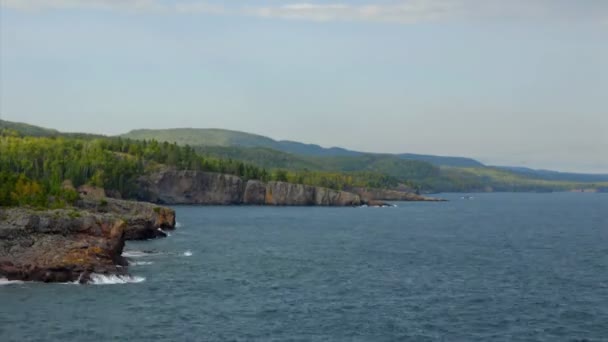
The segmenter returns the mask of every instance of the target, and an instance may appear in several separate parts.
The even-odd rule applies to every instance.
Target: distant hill
[[[266,168],[272,169],[276,168],[298,170],[313,170],[343,172],[366,172],[381,173],[401,180],[414,179],[424,179],[439,175],[440,168],[424,161],[402,159],[397,156],[389,154],[365,154],[338,156],[328,156],[324,155],[318,156],[303,155],[285,152],[263,147],[241,147],[235,146],[231,147],[217,146],[195,146],[194,149],[201,154],[214,157],[228,158],[254,164]]]
[[[508,171],[531,178],[547,180],[562,181],[589,182],[608,182],[608,174],[588,174],[576,173],[560,172],[548,170],[540,170],[522,167],[502,166],[498,166],[497,168]]]
[[[4,121],[0,121],[0,136],[5,130],[24,136],[81,138],[86,139],[107,139],[115,142],[120,137],[138,140],[153,140],[191,146],[197,153],[208,157],[207,160],[222,160],[225,165],[238,165],[243,162],[267,169],[273,173],[279,169],[287,170],[295,177],[306,175],[311,179],[322,178],[326,180],[355,178],[368,184],[380,184],[394,186],[400,182],[427,192],[524,191],[563,191],[581,189],[595,189],[608,192],[608,175],[590,175],[511,167],[496,167],[486,166],[470,158],[436,156],[413,154],[386,154],[358,152],[336,147],[330,148],[290,141],[279,141],[259,135],[227,130],[211,129],[135,130],[119,137],[112,137],[80,133],[64,133],[54,130],[26,124]]]
[[[91,139],[96,138],[101,138],[106,137],[102,135],[83,133],[67,133],[56,130],[28,124],[24,123],[14,122],[4,120],[0,120],[0,131],[7,130],[15,132],[22,136],[41,137],[56,137],[61,136],[75,138]]]
[[[478,161],[470,158],[462,157],[439,156],[427,155],[404,153],[406,154],[398,154],[399,157],[403,159],[408,159],[428,162],[435,165],[440,166],[463,167],[484,167],[485,165]]]
[[[266,148],[302,156],[327,157],[352,157],[372,154],[335,147],[326,148],[318,145],[285,140],[279,141],[264,136],[242,132],[219,129],[205,129],[179,128],[178,129],[134,130],[121,136],[134,139],[152,139],[185,145],[196,146]],[[399,154],[394,156],[401,159],[427,162],[437,166],[472,167],[483,167],[483,164],[473,159],[461,157],[449,157],[415,154]]]
[[[38,126],[30,125],[25,123],[9,122],[11,121],[0,120],[0,129],[5,129],[17,132],[22,135],[27,136],[43,137],[56,136],[61,134],[59,131],[51,129],[43,128]]]

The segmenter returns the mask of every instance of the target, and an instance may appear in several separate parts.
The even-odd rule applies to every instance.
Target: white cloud
[[[22,10],[34,10],[57,9],[92,9],[115,10],[133,10],[137,11],[146,10],[158,10],[163,8],[162,4],[156,0],[69,0],[2,0],[2,6],[4,7]]]
[[[263,5],[263,1],[243,1],[221,2],[217,0],[202,1],[192,0],[177,0],[173,1],[159,0],[1,0],[2,7],[24,10],[65,9],[92,9],[141,12],[152,11],[162,11],[171,13],[192,14],[240,15],[291,20],[326,21],[362,21],[403,23],[407,24],[420,22],[482,19],[487,20],[521,18],[540,21],[552,20],[571,21],[596,21],[603,24],[606,20],[605,16],[608,11],[608,2],[580,3],[555,0],[390,0],[353,4],[346,1],[333,3],[309,2],[283,2],[283,4]]]
[[[462,15],[464,9],[459,1],[449,0],[412,0],[389,4],[352,5],[340,4],[316,4],[308,3],[290,4],[272,7],[265,7],[249,9],[248,13],[259,16],[272,18],[293,19],[320,21],[332,21],[336,20],[349,21],[380,21],[410,23],[443,19]]]

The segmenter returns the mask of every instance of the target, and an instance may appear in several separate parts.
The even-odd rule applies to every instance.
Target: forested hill
[[[13,122],[4,120],[0,120],[0,132],[4,131],[17,133],[22,136],[37,137],[61,137],[84,138],[88,139],[97,138],[104,138],[105,136],[95,134],[83,133],[71,133],[61,132],[57,130],[42,127],[18,122]]]
[[[221,129],[208,129],[178,128],[176,129],[142,130],[134,130],[121,136],[133,139],[154,139],[167,142],[200,147],[235,147],[258,148],[266,148],[301,156],[310,157],[350,157],[366,155],[388,155],[386,154],[368,153],[350,150],[338,147],[325,148],[318,145],[285,140],[279,141],[260,135]],[[473,159],[462,157],[449,157],[404,153],[390,156],[401,159],[427,162],[437,166],[474,167],[483,167],[481,163]]]
[[[107,192],[123,198],[136,199],[138,192],[138,178],[155,171],[169,168],[181,170],[207,171],[240,176],[245,180],[252,179],[264,181],[280,181],[318,186],[340,190],[352,187],[390,188],[399,185],[396,180],[382,174],[357,172],[343,173],[323,172],[319,171],[269,170],[244,162],[225,158],[203,157],[190,147],[152,140],[148,141],[141,141],[119,138],[97,137],[82,135],[86,138],[59,135],[43,136],[23,136],[24,132],[0,127],[0,206],[27,205],[45,207],[63,207],[77,199],[75,188],[87,184],[104,188]],[[11,126],[20,129],[27,126]]]
[[[3,137],[0,147],[0,171],[4,172],[4,182],[16,182],[22,176],[28,181],[36,182],[51,194],[56,192],[60,180],[76,178],[76,183],[87,182],[110,184],[111,189],[128,194],[135,178],[146,171],[150,165],[164,164],[179,168],[229,173],[244,177],[265,180],[279,180],[338,189],[353,187],[408,188],[428,192],[525,191],[563,191],[580,189],[608,191],[608,182],[546,178],[496,167],[487,167],[473,161],[470,165],[467,159],[449,157],[451,163],[459,166],[438,166],[428,161],[412,160],[412,155],[371,154],[337,155],[332,156],[299,154],[266,147],[245,147],[239,145],[274,144],[281,143],[265,137],[229,131],[209,130],[212,134],[203,139],[196,135],[201,131],[195,129],[181,130],[137,131],[130,135],[133,139],[82,134],[68,134],[29,125],[4,122],[0,122],[0,133]],[[207,145],[187,144],[206,140]],[[423,159],[429,156],[414,155]],[[79,160],[84,160],[86,164],[80,164]],[[87,164],[87,160],[96,162]],[[298,148],[308,145],[300,144]]]
[[[548,170],[539,170],[522,167],[497,166],[497,168],[511,172],[523,176],[536,179],[541,179],[559,181],[565,181],[588,182],[592,183],[595,182],[608,182],[608,174],[586,174],[566,172],[560,172]]]
[[[51,129],[44,128],[24,123],[13,122],[2,120],[0,120],[0,130],[9,130],[14,131],[22,135],[27,136],[42,137],[57,136],[61,134],[59,131]]]

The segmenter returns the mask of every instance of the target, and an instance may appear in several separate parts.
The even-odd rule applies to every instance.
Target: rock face
[[[124,219],[126,223],[125,232],[125,240],[144,240],[167,236],[166,230],[171,230],[175,229],[176,219],[174,210],[149,203],[128,201],[109,198],[104,198],[100,200],[88,197],[82,197],[75,205],[76,207],[90,212],[99,213],[111,213]]]
[[[367,205],[368,204],[372,205],[379,201],[431,201],[435,202],[440,201],[446,201],[442,199],[428,197],[419,195],[411,192],[399,191],[395,190],[377,189],[355,188],[349,189],[349,190],[359,195]]]
[[[219,205],[240,204],[243,200],[244,185],[242,179],[236,176],[214,173],[191,171],[165,171],[153,174],[140,180],[142,187],[140,198],[154,203],[177,204],[188,204]]]
[[[305,185],[282,182],[263,182],[252,180],[245,182],[239,177],[214,173],[191,171],[174,171],[170,170],[156,173],[140,179],[141,194],[140,199],[156,203],[175,204],[195,204],[218,205],[236,204],[255,205],[296,206],[356,206],[362,204],[359,196],[352,193]]]
[[[106,198],[98,199],[94,196],[85,196],[78,201],[73,208],[67,209],[38,211],[25,208],[0,209],[0,276],[13,280],[52,282],[88,282],[92,274],[125,274],[127,263],[121,256],[125,240],[139,240],[167,236],[163,230],[175,229],[175,214],[173,210],[148,203],[140,203]]]
[[[249,205],[266,205],[266,184],[260,181],[253,180],[249,180],[246,185],[243,198],[243,203]]]
[[[126,261],[121,257],[124,241],[126,222],[112,215],[71,210],[34,211],[30,209],[16,208],[12,209],[0,209],[0,276],[13,280],[52,282],[65,282],[74,281],[87,282],[92,273],[109,274],[120,274],[124,272],[118,265],[126,265]]]

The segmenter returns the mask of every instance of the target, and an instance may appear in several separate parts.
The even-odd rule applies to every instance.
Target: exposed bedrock
[[[126,274],[127,261],[121,256],[125,240],[140,240],[166,236],[165,230],[175,229],[175,211],[153,204],[84,196],[72,208],[53,210],[36,210],[28,208],[0,208],[0,277],[12,280],[51,282],[70,282],[77,281],[85,283],[89,281],[91,274]]]
[[[126,261],[121,256],[124,245],[126,222],[114,215],[71,210],[59,210],[37,211],[21,208],[0,209],[0,276],[13,280],[52,282],[65,282],[74,281],[87,282],[91,273],[108,274],[120,274],[125,271],[119,265],[126,265]]]
[[[151,202],[169,204],[194,204],[217,205],[243,204],[250,205],[299,206],[356,206],[362,204],[359,196],[352,193],[319,187],[281,182],[270,182],[266,183],[254,180],[244,182],[240,177],[215,173],[191,171],[179,171],[167,170],[140,178],[140,199]]]
[[[125,220],[126,224],[125,231],[125,240],[143,240],[161,237],[165,237],[167,235],[166,231],[175,229],[176,220],[175,211],[169,208],[163,207],[150,203],[120,200],[109,198],[99,199],[84,197],[75,204],[77,208],[96,213],[111,213]]]

